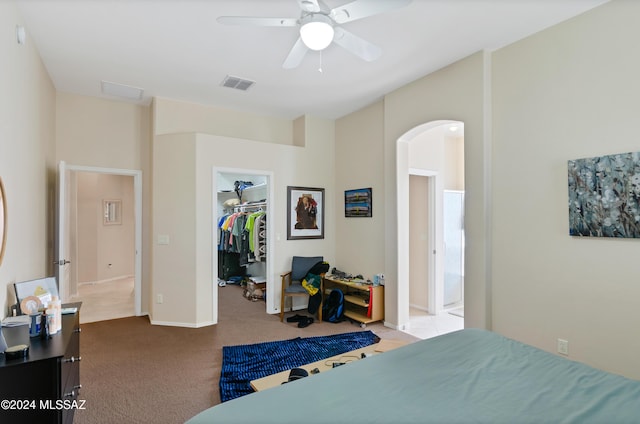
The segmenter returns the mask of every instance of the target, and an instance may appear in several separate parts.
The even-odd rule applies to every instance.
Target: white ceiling
[[[145,105],[155,96],[292,119],[307,114],[334,119],[364,107],[395,89],[482,49],[497,49],[592,8],[608,0],[416,0],[400,9],[344,24],[345,29],[381,47],[383,56],[374,62],[365,62],[334,44],[322,53],[322,73],[318,71],[321,54],[310,51],[299,68],[284,70],[281,65],[298,36],[297,28],[231,26],[218,24],[215,18],[225,15],[280,17],[300,17],[300,8],[295,0],[18,0],[27,34],[27,42],[36,45],[57,90],[91,96],[101,96],[101,80],[143,88]],[[246,93],[220,86],[226,74],[257,81]],[[324,0],[330,8],[345,4],[351,0]]]

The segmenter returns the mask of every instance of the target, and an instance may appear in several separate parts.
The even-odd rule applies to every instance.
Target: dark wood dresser
[[[5,355],[0,353],[0,423],[72,423],[76,409],[84,407],[84,401],[79,399],[80,381],[80,331],[79,318],[81,302],[64,304],[62,308],[73,307],[78,308],[76,313],[62,315],[62,330],[47,340],[42,340],[38,337],[30,338],[29,357],[22,359],[6,360]]]

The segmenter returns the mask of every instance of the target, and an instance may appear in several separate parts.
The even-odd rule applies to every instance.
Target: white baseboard
[[[386,321],[383,321],[383,325],[386,327],[399,331],[404,331],[408,330],[410,326],[409,323],[403,324],[398,325],[392,324]]]
[[[212,321],[197,323],[170,322],[164,321],[159,321],[150,319],[151,325],[170,326],[176,327],[195,328],[199,328],[214,325],[216,324]]]
[[[123,276],[112,277],[112,278],[94,281],[82,282],[78,282],[78,286],[85,285],[92,285],[110,282],[123,279],[129,278],[133,278],[136,276],[132,275],[121,275]]]
[[[427,308],[423,306],[410,303],[410,308],[412,308],[422,311],[429,313],[428,308]]]

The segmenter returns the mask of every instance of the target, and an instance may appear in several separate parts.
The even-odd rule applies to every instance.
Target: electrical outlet
[[[157,304],[162,304],[163,302],[163,295],[161,294],[157,294]]]
[[[557,350],[559,354],[565,355],[569,356],[568,347],[568,341],[563,339],[557,339]]]

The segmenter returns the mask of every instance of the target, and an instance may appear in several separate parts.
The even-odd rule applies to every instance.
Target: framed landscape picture
[[[346,190],[345,193],[345,217],[372,217],[372,188],[360,188],[362,189]]]

